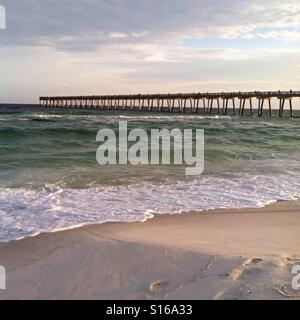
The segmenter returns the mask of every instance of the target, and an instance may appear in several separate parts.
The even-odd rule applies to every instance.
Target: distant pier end
[[[106,95],[84,96],[69,96],[47,97],[40,97],[40,106],[48,108],[72,108],[76,109],[109,110],[136,111],[163,112],[170,112],[214,114],[227,115],[229,112],[229,106],[232,113],[242,116],[246,114],[253,115],[255,113],[261,118],[265,107],[269,115],[272,116],[272,99],[278,99],[278,116],[282,118],[285,106],[287,103],[290,112],[290,116],[294,118],[292,99],[300,97],[300,91],[291,91],[274,91],[236,92],[204,93],[152,94],[122,95]]]

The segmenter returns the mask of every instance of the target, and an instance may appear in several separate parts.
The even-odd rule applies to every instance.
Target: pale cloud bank
[[[8,101],[22,101],[33,102],[39,94],[85,94],[153,91],[168,92],[181,90],[190,91],[245,89],[272,89],[297,88],[299,80],[300,46],[300,2],[292,0],[283,1],[255,0],[159,0],[62,0],[58,1],[46,0],[2,0],[7,12],[7,30],[0,30],[0,67],[2,71],[0,82],[0,99]]]

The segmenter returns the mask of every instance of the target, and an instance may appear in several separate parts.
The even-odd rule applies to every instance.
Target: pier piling
[[[110,95],[88,96],[72,96],[50,97],[40,97],[40,106],[48,108],[64,108],[71,109],[75,108],[82,109],[105,110],[141,111],[156,112],[170,112],[214,114],[215,113],[224,115],[228,114],[229,104],[232,109],[233,114],[236,115],[236,101],[239,100],[239,104],[238,115],[243,116],[246,114],[245,109],[250,110],[250,115],[254,115],[253,104],[253,99],[258,100],[258,106],[257,113],[258,117],[263,117],[265,101],[268,103],[268,114],[272,117],[272,99],[277,98],[279,102],[278,116],[283,118],[285,104],[287,100],[289,104],[289,116],[294,117],[293,105],[292,100],[300,97],[300,91],[291,91],[277,91],[265,92],[261,91],[249,92],[233,92],[209,93],[149,94],[127,95]],[[221,107],[220,100],[223,102]]]

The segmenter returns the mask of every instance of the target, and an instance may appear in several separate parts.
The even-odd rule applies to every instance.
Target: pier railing
[[[257,110],[257,114],[260,118],[263,113],[266,102],[267,104],[268,115],[272,116],[272,99],[278,99],[278,116],[282,117],[286,101],[289,105],[290,117],[294,116],[292,100],[300,97],[300,91],[264,91],[242,92],[196,93],[160,94],[113,95],[75,96],[40,97],[40,106],[50,108],[67,108],[111,110],[164,112],[186,112],[212,114],[219,114],[228,115],[230,106],[233,114],[238,114],[243,116],[246,109],[250,115],[254,115],[254,109]]]

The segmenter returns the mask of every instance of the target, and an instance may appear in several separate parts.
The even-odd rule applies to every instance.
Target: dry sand
[[[282,202],[262,209],[233,210],[223,210],[182,215],[161,216],[144,223],[98,225],[67,231],[44,235],[0,245],[0,263],[7,268],[7,291],[0,291],[0,299],[283,299],[299,299],[300,292],[292,289],[291,284],[293,276],[291,272],[293,266],[300,263],[300,202]]]

